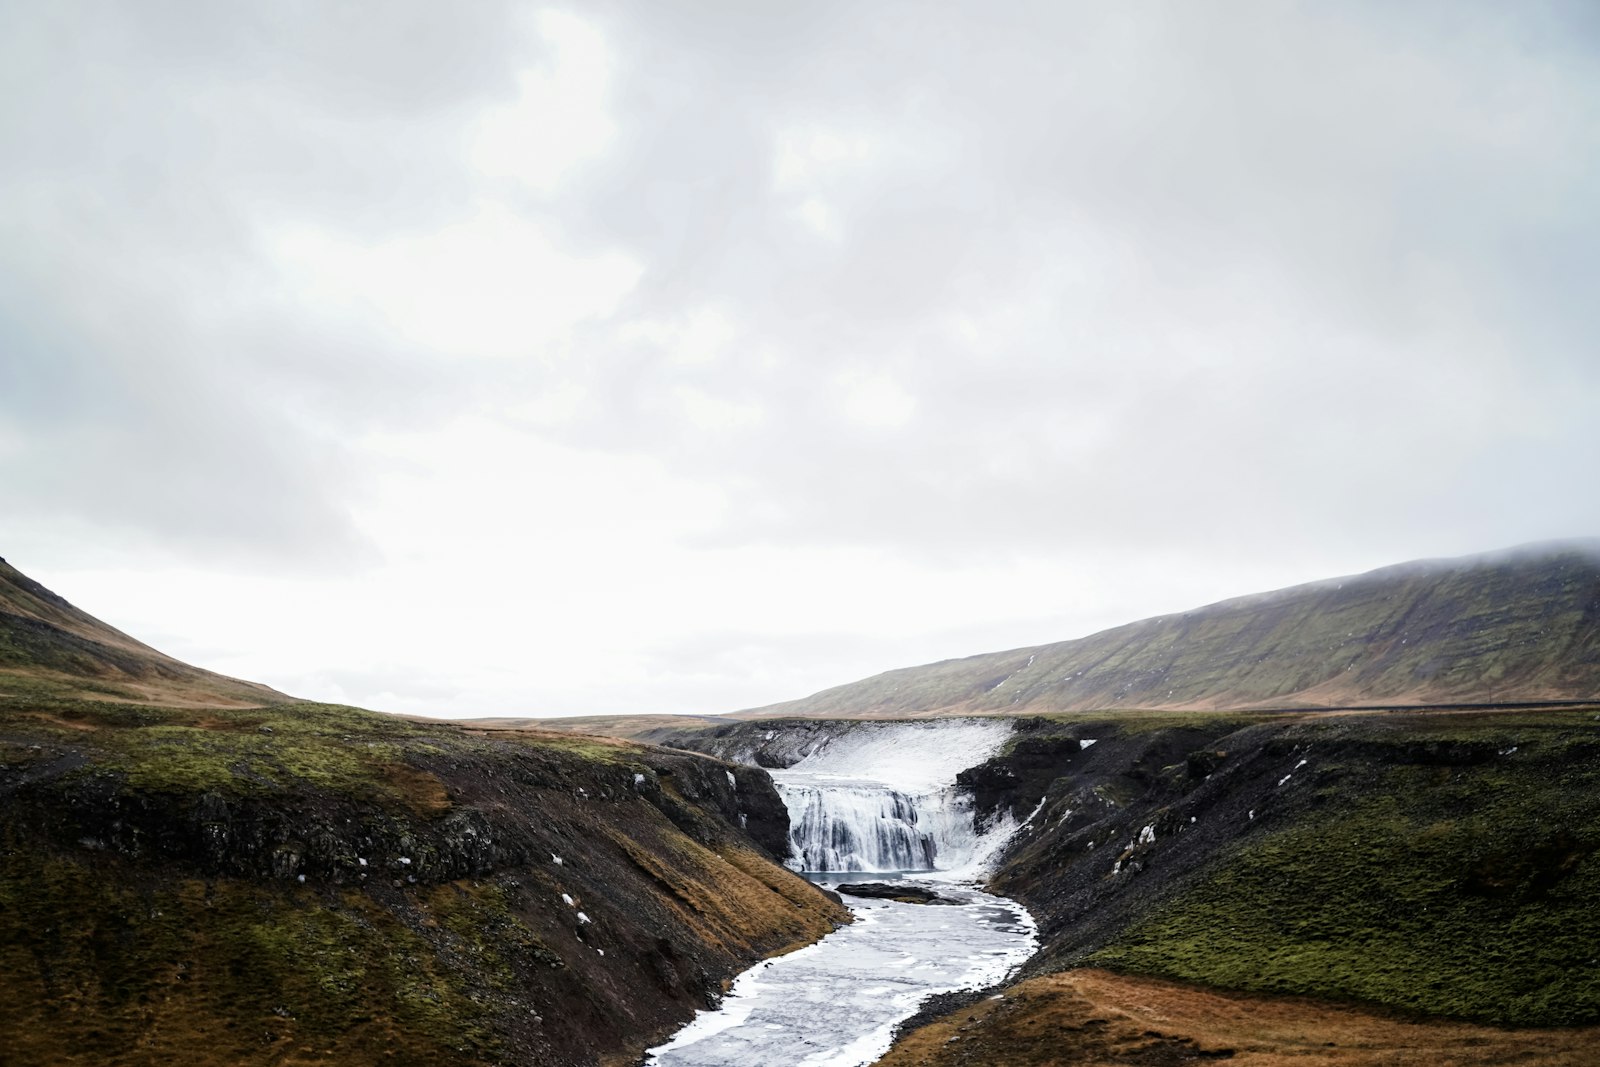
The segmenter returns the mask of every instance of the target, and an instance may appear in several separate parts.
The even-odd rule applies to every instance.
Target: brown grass
[[[403,763],[390,763],[382,766],[383,775],[389,784],[413,811],[426,817],[444,813],[451,808],[449,793],[443,782],[434,774]]]
[[[576,734],[631,739],[648,730],[660,728],[679,728],[704,723],[706,716],[653,715],[614,715],[553,718],[510,717],[451,720],[462,727],[492,733],[525,733],[537,735]]]
[[[26,717],[56,727],[80,732],[91,733],[99,729],[98,725],[92,722],[81,719],[43,713],[35,713]]]
[[[1553,1030],[1507,1030],[1445,1020],[1418,1020],[1306,999],[1215,992],[1173,982],[1081,969],[1027,981],[1006,990],[1004,997],[959,1010],[911,1033],[878,1062],[878,1067],[981,1065],[985,1067],[1046,1067],[1050,1065],[1169,1065],[1224,1061],[1232,1067],[1483,1067],[1512,1064],[1588,1067],[1600,1061],[1600,1027]]]
[[[849,912],[831,901],[795,875],[741,847],[728,844],[719,853],[688,838],[670,832],[645,845],[618,831],[607,831],[608,838],[666,894],[662,902],[703,941],[735,953],[745,946],[756,946],[765,955],[780,955],[811,943],[828,932],[834,923],[849,921]]]

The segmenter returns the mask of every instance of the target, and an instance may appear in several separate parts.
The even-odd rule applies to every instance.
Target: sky
[[[1600,16],[1586,3],[776,3],[595,0],[581,5],[291,2],[0,3],[0,555],[90,612],[179,658],[310,698],[437,716],[730,711],[792,698],[897,666],[1057,640],[1227,597],[1396,563],[1600,533],[1600,62]]]

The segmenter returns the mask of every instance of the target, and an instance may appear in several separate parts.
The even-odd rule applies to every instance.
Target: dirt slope
[[[1082,969],[1030,980],[1009,988],[1000,996],[954,1011],[904,1037],[877,1067],[1052,1067],[1111,1064],[1157,1067],[1221,1063],[1236,1067],[1476,1067],[1515,1063],[1562,1067],[1589,1067],[1600,1028],[1506,1029],[1445,1020],[1423,1020],[1308,999],[1225,993],[1161,980]]]

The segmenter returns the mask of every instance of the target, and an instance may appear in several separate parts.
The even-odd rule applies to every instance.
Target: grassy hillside
[[[1362,575],[1231,600],[1179,614],[1150,619],[1074,640],[896,670],[797,700],[741,713],[749,716],[894,717],[984,713],[1032,713],[1137,708],[1191,709],[1378,706],[1580,700],[1600,697],[1600,541],[1530,548],[1503,557],[1407,564]]]
[[[550,733],[565,733],[608,736],[630,740],[649,740],[651,734],[697,724],[716,724],[728,721],[723,715],[703,715],[641,714],[637,715],[597,715],[542,718],[520,717],[494,717],[469,720],[454,720],[464,726],[496,730],[538,730]]]
[[[1280,717],[1243,726],[1227,717],[1202,715],[1181,724],[1036,721],[1004,755],[963,775],[984,810],[1036,814],[1004,858],[995,885],[1029,903],[1040,916],[1046,949],[1028,968],[1037,975],[1085,964],[1250,992],[1311,995],[1507,1026],[1600,1024],[1600,972],[1590,962],[1600,938],[1600,706],[1546,712]]]
[[[1600,968],[1592,964],[1600,936],[1600,753],[1595,709],[1537,717],[1462,716],[1370,732],[1343,724],[1308,724],[1274,741],[1299,747],[1278,758],[1288,782],[1263,791],[1245,833],[1209,860],[1205,877],[1158,901],[1087,961],[1103,966],[1257,992],[1307,993],[1382,1004],[1412,1011],[1512,1025],[1569,1025],[1600,1022]]]
[[[181,705],[256,706],[293,699],[266,686],[223,676],[177,661],[90,616],[0,559],[0,690]]]
[[[717,999],[731,976],[758,959],[817,939],[848,917],[841,906],[773,861],[786,849],[787,813],[765,773],[696,756],[570,733],[466,728],[305,702],[180,663],[103,624],[0,563],[0,1059],[9,1065],[469,1064],[509,1062],[566,1066],[622,1063]]]
[[[8,1064],[516,1063],[578,1065],[627,1056],[715,999],[730,976],[759,958],[816,939],[846,917],[834,902],[772,861],[788,827],[781,803],[763,773],[685,754],[592,738],[524,733],[491,736],[340,707],[293,703],[254,709],[178,709],[43,697],[0,697],[0,1021]]]
[[[983,811],[1029,820],[1001,861],[994,886],[1027,902],[1040,922],[1042,948],[1012,985],[931,1007],[885,1063],[1035,1065],[1050,1062],[1302,1062],[1353,1067],[1383,1063],[1589,1063],[1600,1015],[1600,748],[1600,704],[1550,711],[1238,716],[1190,713],[1165,719],[1075,716],[1023,720],[1011,749],[963,775]]]

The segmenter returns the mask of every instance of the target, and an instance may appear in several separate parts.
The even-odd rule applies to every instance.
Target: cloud
[[[311,566],[347,564],[367,553],[343,504],[356,463],[340,433],[340,421],[372,414],[364,398],[393,396],[385,382],[427,379],[402,361],[377,357],[381,340],[323,328],[299,309],[273,305],[281,281],[268,254],[273,227],[340,219],[347,228],[387,231],[397,217],[438,216],[437,200],[461,179],[427,160],[416,141],[460,125],[451,110],[472,110],[510,80],[494,63],[509,60],[500,19],[440,18],[425,5],[401,5],[372,20],[349,8],[311,19],[283,7],[228,14],[208,4],[170,5],[137,13],[64,4],[12,18],[0,55],[12,88],[1,105],[0,288],[9,298],[0,313],[0,420],[26,442],[0,459],[16,512],[65,528],[113,533],[134,554],[157,548],[200,556],[268,558]]]
[[[735,455],[700,451],[687,433],[640,434],[640,447],[680,455],[706,478],[745,480],[762,499],[728,537],[1037,551],[1054,541],[1092,550],[1100,537],[1080,520],[1113,515],[1150,538],[1177,518],[1204,524],[1217,549],[1259,553],[1286,530],[1305,537],[1338,525],[1352,502],[1414,538],[1437,536],[1440,507],[1475,517],[1480,538],[1529,532],[1542,521],[1511,520],[1517,480],[1491,481],[1484,473],[1563,441],[1561,467],[1595,458],[1591,434],[1562,396],[1595,394],[1584,303],[1515,272],[1501,249],[1549,246],[1548,217],[1593,232],[1592,119],[1593,80],[1559,36],[1560,10],[1544,26],[1485,8],[1444,34],[1451,12],[1259,8],[1227,18],[1179,7],[1143,14],[1059,4],[1007,20],[962,8],[827,10],[793,38],[749,15],[720,28],[678,27],[665,61],[632,63],[620,98],[696,99],[719,140],[664,154],[644,139],[622,145],[609,166],[630,177],[649,165],[663,177],[659,215],[705,220],[694,270],[646,273],[641,300],[716,296],[770,341],[763,363],[719,378],[730,391],[774,398],[768,433]],[[849,426],[828,384],[859,380],[914,382],[915,420],[899,404],[896,436]],[[679,265],[677,238],[664,244],[626,213],[596,213],[596,225],[653,264]],[[692,165],[720,184],[673,183],[674,168]],[[1594,521],[1580,505],[1559,521]],[[671,372],[630,365],[633,378]],[[595,198],[611,204],[602,172]]]
[[[1600,507],[1580,489],[1600,459],[1592,418],[1600,393],[1588,280],[1600,272],[1594,16],[1581,5],[1171,5],[647,4],[614,0],[584,7],[163,4],[134,11],[58,3],[13,11],[0,53],[0,459],[7,555],[111,589],[130,626],[182,634],[180,610],[236,627],[239,670],[361,698],[527,711],[766,702],[867,667],[1055,637],[1276,583],[1595,529]],[[260,572],[338,610],[304,642],[242,617],[225,599],[273,598]],[[449,576],[426,595],[426,625],[516,636],[433,641],[399,626],[418,570]],[[154,595],[118,568],[147,569],[195,591],[153,615]],[[825,663],[787,668],[783,650]]]
[[[608,317],[636,282],[641,268],[619,253],[576,254],[557,245],[538,224],[493,205],[483,205],[456,222],[370,244],[351,242],[314,229],[279,234],[277,252],[285,276],[294,279],[297,308],[356,319],[352,328],[381,335],[393,349],[417,348],[444,356],[537,356],[584,319]]]
[[[550,195],[584,162],[603,153],[615,134],[615,123],[608,108],[613,63],[605,42],[594,27],[569,14],[545,9],[531,18],[540,37],[552,48],[553,56],[547,65],[524,70],[518,74],[518,96],[514,102],[490,109],[471,124],[467,157],[470,166],[484,176],[513,180],[536,193]]]

